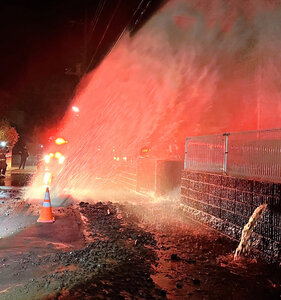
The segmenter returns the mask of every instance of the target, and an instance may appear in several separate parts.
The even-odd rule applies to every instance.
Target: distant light
[[[127,157],[123,157],[123,160],[126,161],[127,161]]]
[[[63,163],[65,159],[65,157],[64,156],[60,156],[59,159],[59,164],[63,164]]]
[[[72,106],[72,110],[77,113],[80,112],[79,108],[75,106]]]
[[[47,185],[52,182],[52,174],[48,172],[47,171],[44,175],[44,181],[45,185]]]
[[[151,148],[146,146],[141,148],[140,155],[144,157],[148,157],[151,151]]]
[[[62,138],[57,138],[55,141],[56,144],[59,145],[64,144],[69,142],[67,141]]]
[[[40,145],[41,148],[43,148],[43,145]]]
[[[62,155],[60,152],[56,152],[55,154],[55,158],[59,159]]]
[[[0,143],[2,147],[6,147],[7,143],[6,141],[1,141],[1,143]]]
[[[50,161],[50,156],[49,155],[45,155],[44,160],[46,161],[44,162],[48,164]]]

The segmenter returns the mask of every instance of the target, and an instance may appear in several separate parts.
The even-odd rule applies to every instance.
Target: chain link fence
[[[185,153],[185,169],[226,174],[234,176],[259,179],[268,181],[281,182],[281,129],[277,129],[229,133],[217,135],[190,137],[186,138]]]

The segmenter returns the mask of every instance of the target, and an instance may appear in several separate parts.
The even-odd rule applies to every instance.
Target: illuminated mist
[[[72,104],[79,108],[79,114],[70,110],[64,117],[59,135],[69,140],[65,167],[55,179],[54,185],[58,188],[67,189],[77,196],[83,191],[88,195],[96,186],[96,177],[109,176],[114,172],[114,155],[136,158],[141,147],[149,144],[152,148],[152,155],[159,159],[169,157],[169,144],[178,144],[182,152],[185,136],[220,133],[233,131],[281,127],[281,80],[281,7],[278,1],[253,0],[245,1],[198,1],[185,1],[169,1],[134,37],[124,36],[96,70],[87,75],[82,81]],[[31,191],[41,184],[37,176]]]

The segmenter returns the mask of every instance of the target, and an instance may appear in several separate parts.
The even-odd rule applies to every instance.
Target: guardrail
[[[281,128],[265,130],[228,133],[218,135],[198,136],[186,138],[185,151],[185,169],[218,173],[227,174],[240,177],[252,178],[264,180],[268,181],[281,182]]]

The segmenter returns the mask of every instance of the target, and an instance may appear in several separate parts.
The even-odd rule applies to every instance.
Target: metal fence
[[[185,153],[185,169],[228,174],[235,176],[260,179],[268,181],[281,182],[281,128],[266,130],[229,133],[217,135],[190,137],[186,138]]]

